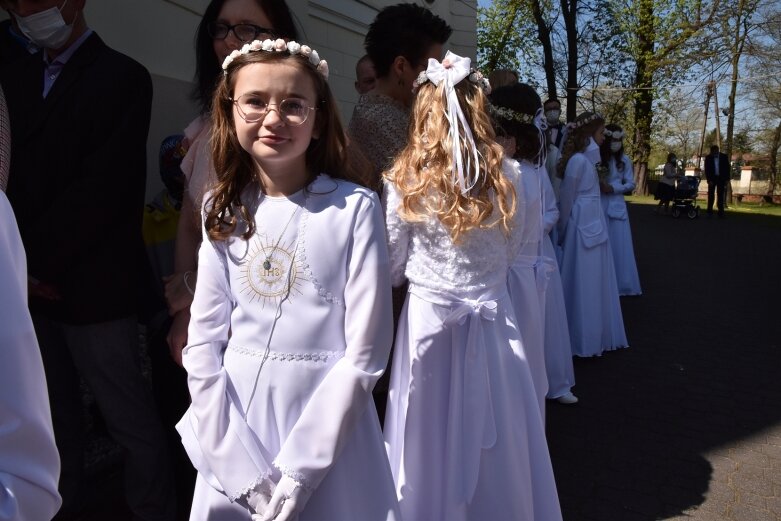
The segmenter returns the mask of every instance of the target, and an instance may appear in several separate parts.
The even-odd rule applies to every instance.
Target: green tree
[[[625,40],[626,51],[634,67],[634,78],[632,84],[634,89],[633,110],[634,133],[633,156],[635,167],[635,179],[639,193],[647,193],[648,160],[651,150],[654,103],[659,94],[660,87],[665,87],[684,70],[707,54],[707,47],[703,41],[703,29],[713,22],[720,0],[614,0],[614,12]]]
[[[478,8],[477,27],[477,56],[478,66],[485,75],[496,69],[507,69],[516,70],[530,74],[529,64],[538,62],[538,50],[534,42],[534,34],[536,27],[532,20],[527,0],[494,0],[488,8]]]

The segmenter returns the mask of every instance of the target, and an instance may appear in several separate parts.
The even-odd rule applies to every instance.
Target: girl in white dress
[[[503,158],[503,150],[495,142],[481,86],[488,87],[478,72],[470,72],[470,60],[448,53],[442,63],[431,58],[416,82],[420,87],[414,106],[408,144],[385,175],[386,216],[393,284],[409,280],[409,292],[397,331],[385,428],[385,440],[404,521],[513,519],[518,520],[557,520],[561,515],[541,415],[513,309],[507,293],[507,271],[510,266],[516,197],[513,185],[519,183],[517,164]]]
[[[631,193],[635,187],[632,163],[624,151],[623,143],[624,131],[619,125],[607,124],[605,131],[605,140],[601,146],[602,164],[609,167],[608,177],[600,183],[602,205],[608,226],[608,233],[615,266],[619,295],[624,296],[638,296],[642,294],[633,246],[632,235],[624,196]]]
[[[183,359],[193,404],[177,427],[198,474],[191,520],[286,520],[399,520],[398,506],[370,390],[385,368],[392,335],[389,267],[381,207],[375,193],[342,179],[352,175],[336,103],[327,84],[328,65],[309,47],[280,39],[251,42],[226,58],[214,101],[213,159],[218,180],[204,204],[204,238],[199,255],[199,277]]]
[[[531,359],[531,348],[538,345],[542,374],[546,386],[539,396],[543,406],[546,397],[567,404],[577,403],[577,398],[570,392],[575,380],[560,275],[549,233],[558,220],[559,213],[554,194],[545,166],[545,122],[541,100],[533,88],[525,84],[517,83],[495,90],[492,94],[494,120],[513,138],[514,150],[511,155],[520,162],[524,216],[521,226],[523,231],[519,251],[509,272],[508,284],[525,347]],[[540,377],[533,372],[536,384]]]
[[[604,120],[597,114],[587,112],[578,116],[572,124],[565,143],[559,167],[559,175],[563,177],[561,188],[559,235],[562,245],[561,275],[563,285],[573,355],[586,357],[600,355],[606,351],[628,346],[624,328],[612,255],[610,247],[605,219],[600,200],[599,178],[594,163],[585,153],[592,139],[599,144],[603,141]]]

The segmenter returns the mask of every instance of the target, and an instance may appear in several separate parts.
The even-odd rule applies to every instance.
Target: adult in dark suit
[[[710,217],[713,213],[714,193],[715,192],[719,217],[724,218],[724,208],[727,183],[729,183],[731,174],[730,161],[726,154],[720,153],[718,145],[712,145],[710,151],[711,153],[705,158],[705,174],[708,187],[708,195],[707,212]]]
[[[565,131],[565,124],[560,121],[561,111],[561,102],[556,98],[551,98],[546,100],[543,107],[548,127],[547,132],[551,143],[553,143],[556,148],[561,149],[564,141]]]
[[[111,436],[126,450],[125,477],[127,500],[137,519],[152,520],[173,519],[174,499],[164,435],[149,386],[141,374],[136,313],[140,280],[139,260],[143,258],[141,231],[145,187],[146,145],[151,108],[152,87],[149,73],[137,62],[109,48],[87,25],[83,14],[84,0],[16,0],[10,9],[22,33],[43,50],[6,66],[0,75],[8,100],[13,139],[8,196],[16,214],[28,261],[30,305],[48,382],[55,436],[62,461],[60,485],[64,518],[78,509],[84,462],[84,433],[79,376],[89,385]]]

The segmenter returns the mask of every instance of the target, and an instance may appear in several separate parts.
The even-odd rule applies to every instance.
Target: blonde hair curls
[[[457,184],[452,182],[452,171],[455,160],[452,156],[452,143],[449,135],[450,125],[447,118],[447,105],[444,91],[445,81],[438,86],[425,82],[420,88],[414,103],[407,145],[397,157],[390,169],[384,173],[384,178],[395,186],[401,197],[398,213],[401,218],[409,222],[425,222],[430,215],[436,216],[449,233],[455,245],[465,233],[475,228],[488,228],[500,224],[505,235],[509,235],[516,208],[516,194],[513,184],[504,174],[502,165],[504,153],[502,147],[494,141],[495,135],[487,110],[487,100],[480,88],[465,79],[458,83],[455,89],[466,120],[471,129],[477,149],[481,156],[482,181],[464,196]],[[469,152],[464,145],[466,141],[462,135],[462,155],[466,164]],[[497,218],[489,222],[495,211],[495,204],[499,210]]]
[[[596,113],[590,112],[584,112],[577,116],[574,122],[574,128],[570,128],[568,132],[562,148],[561,156],[557,166],[557,174],[559,178],[563,178],[565,173],[567,163],[574,154],[581,152],[587,147],[589,140],[600,127],[604,125],[604,119]],[[588,123],[578,126],[578,123],[590,119],[592,120]]]

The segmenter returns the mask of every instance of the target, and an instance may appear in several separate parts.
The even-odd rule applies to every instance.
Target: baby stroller
[[[684,214],[690,219],[694,219],[698,217],[699,211],[696,201],[698,194],[699,186],[701,179],[699,176],[686,176],[677,178],[671,213],[672,217],[677,218]]]

